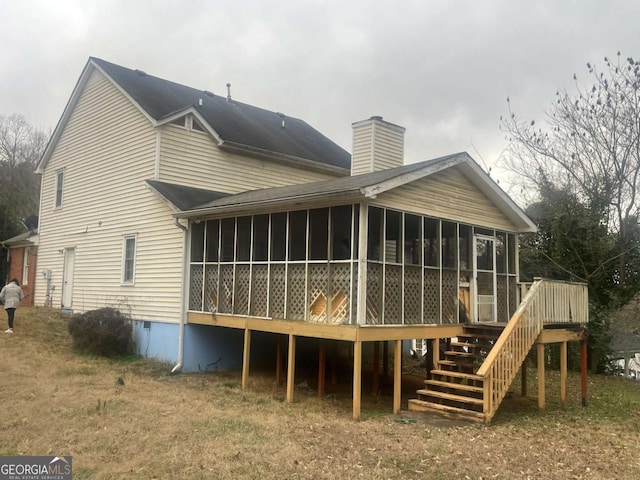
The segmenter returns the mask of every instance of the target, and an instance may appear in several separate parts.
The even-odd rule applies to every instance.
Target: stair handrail
[[[564,322],[586,323],[588,319],[588,306],[586,285],[582,284],[541,279],[536,279],[478,370],[476,375],[483,376],[485,421],[490,421],[500,404],[519,369],[543,328],[546,321],[553,324],[555,319],[565,317]],[[556,311],[562,308],[562,312]]]

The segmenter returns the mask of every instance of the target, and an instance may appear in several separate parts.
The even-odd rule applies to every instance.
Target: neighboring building
[[[303,121],[164,80],[91,57],[83,72],[37,169],[42,174],[39,267],[47,275],[37,276],[36,304],[47,303],[77,312],[113,305],[129,314],[135,323],[136,346],[141,353],[178,363],[175,367],[193,371],[210,364],[226,369],[242,360],[245,385],[252,331],[289,336],[288,400],[291,396],[296,336],[354,342],[354,416],[363,342],[395,340],[398,359],[401,340],[446,338],[462,334],[464,322],[506,324],[518,306],[518,233],[536,230],[529,218],[465,152],[404,166],[404,129],[376,117],[353,124],[353,157]],[[516,369],[543,328],[542,319],[518,341]],[[544,322],[561,321],[585,322],[581,297],[561,319],[544,317]]]
[[[39,237],[36,229],[34,229],[11,238],[2,242],[2,246],[7,249],[9,269],[5,283],[15,278],[19,281],[25,295],[24,299],[21,303],[22,306],[32,306],[34,303],[34,291],[36,279],[38,248]]]

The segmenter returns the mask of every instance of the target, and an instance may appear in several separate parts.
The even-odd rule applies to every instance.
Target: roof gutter
[[[183,366],[184,348],[184,334],[186,319],[186,292],[188,276],[183,274],[182,276],[181,293],[180,321],[179,325],[178,348],[178,356],[176,365],[172,369],[170,373],[172,374],[181,371]],[[187,266],[188,228],[179,223],[179,219],[175,217],[175,225],[184,232],[183,253],[182,266],[183,264],[183,272],[187,272]]]

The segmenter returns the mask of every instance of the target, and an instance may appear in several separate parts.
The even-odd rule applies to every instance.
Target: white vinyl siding
[[[353,134],[353,144],[352,167],[352,175],[357,175],[372,172],[373,170],[373,158],[372,151],[373,133],[371,128],[355,127]]]
[[[517,229],[493,203],[457,168],[451,168],[428,177],[410,183],[379,195],[375,203],[396,209],[464,223],[507,231],[517,231]]]
[[[177,322],[180,317],[182,270],[183,232],[174,224],[169,208],[146,187],[145,180],[154,176],[156,148],[156,131],[146,117],[105,77],[95,70],[72,112],[58,143],[43,172],[41,205],[54,205],[56,173],[64,167],[64,209],[41,208],[38,269],[52,270],[53,306],[60,306],[63,259],[62,250],[76,248],[73,299],[73,311],[80,312],[107,306],[119,308],[133,318]],[[123,235],[136,233],[135,285],[122,286]],[[45,278],[39,275],[36,281],[35,305],[44,305],[47,288]]]
[[[236,155],[220,150],[209,135],[198,131],[189,131],[174,125],[169,124],[162,127],[160,169],[159,180],[167,182],[231,193],[237,193],[248,190],[324,180],[334,178],[334,176],[285,165],[274,162]]]
[[[353,150],[352,175],[378,171],[403,165],[404,145],[404,128],[372,118],[354,125],[353,132]]]

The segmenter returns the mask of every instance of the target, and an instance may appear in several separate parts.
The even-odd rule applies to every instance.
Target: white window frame
[[[64,169],[56,170],[55,177],[54,205],[56,209],[62,208],[63,203],[64,189],[64,181],[65,173]]]
[[[137,243],[137,234],[128,234],[123,236],[122,253],[122,268],[121,285],[135,285],[135,267],[136,263]],[[129,241],[133,241],[133,256],[131,259],[127,258],[127,245]],[[131,272],[129,279],[127,273],[127,265],[130,260],[131,264]]]
[[[31,247],[28,246],[24,247],[23,260],[22,283],[23,287],[24,286],[28,285],[29,273],[30,252],[30,248]]]

